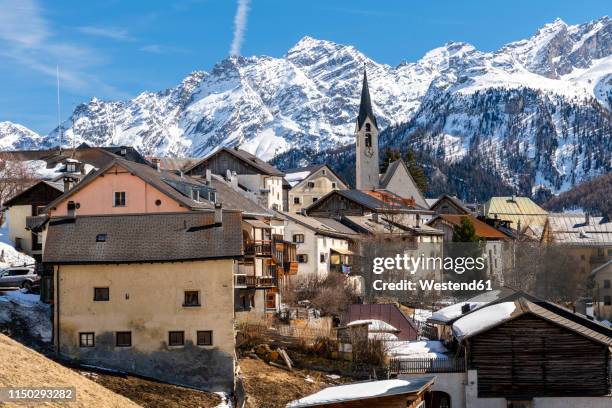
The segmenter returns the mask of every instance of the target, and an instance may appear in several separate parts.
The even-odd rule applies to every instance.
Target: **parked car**
[[[20,267],[11,267],[0,271],[0,288],[18,288],[25,289],[28,293],[40,286],[40,277],[36,272],[34,266],[24,266]]]

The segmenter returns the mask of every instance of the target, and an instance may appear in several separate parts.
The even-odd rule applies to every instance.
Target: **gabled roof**
[[[388,380],[361,382],[325,388],[318,392],[287,404],[287,408],[298,408],[336,405],[341,406],[352,401],[366,401],[372,399],[389,397],[407,394],[418,394],[427,389],[434,383],[436,376],[432,376],[415,377],[408,380],[392,379]]]
[[[553,243],[583,246],[612,246],[612,221],[605,217],[589,217],[589,223],[586,222],[586,215],[582,214],[551,214],[546,221],[547,236]]]
[[[164,171],[158,171],[150,166],[122,159],[117,157],[105,166],[94,172],[90,172],[86,177],[73,188],[49,204],[45,209],[46,212],[73,195],[95,180],[99,176],[103,174],[115,165],[123,168],[144,181],[149,184],[187,208],[196,209],[210,209],[214,207],[211,203],[193,200],[192,198],[185,195],[171,185],[170,183],[182,184],[187,183],[202,186],[201,182],[190,177],[180,177],[172,172]]]
[[[445,214],[439,214],[429,221],[428,225],[434,224],[436,220],[442,220],[445,222],[454,226],[460,226],[463,218],[469,219],[472,223],[474,227],[476,235],[481,238],[488,239],[507,239],[507,236],[493,227],[483,222],[471,215]]]
[[[254,155],[244,150],[235,148],[221,147],[196,163],[186,168],[185,171],[188,172],[200,165],[208,161],[215,156],[222,152],[228,153],[264,174],[272,176],[284,176],[285,174],[273,166]]]
[[[48,233],[44,251],[43,261],[55,264],[126,263],[182,261],[240,257],[242,253],[242,236],[241,213],[233,211],[223,211],[222,225],[214,224],[214,211],[192,212],[143,214],[61,217],[51,217],[48,226]],[[104,242],[97,242],[101,234],[105,235]]]
[[[507,220],[513,223],[512,227],[517,229],[520,220],[521,226],[521,230],[528,226],[533,224],[543,226],[545,223],[548,212],[539,206],[528,197],[491,197],[491,199],[484,204],[484,215],[488,218],[498,218],[502,220]]]
[[[524,314],[529,313],[595,341],[612,347],[612,330],[583,315],[571,311],[560,306],[520,291],[516,291],[508,296],[497,299],[481,307],[474,309],[453,321],[453,333],[458,339],[463,340],[477,335]]]
[[[197,158],[164,157],[158,157],[150,156],[146,158],[153,164],[159,163],[160,169],[164,170],[175,171],[180,171],[190,167],[196,163],[201,160]]]
[[[260,205],[234,189],[219,175],[212,175],[211,182],[212,187],[216,190],[217,202],[222,204],[223,209],[236,210],[244,212],[245,214],[257,216],[265,216],[270,217],[275,215],[271,210]]]
[[[310,217],[299,214],[292,214],[285,212],[279,212],[282,216],[289,220],[305,227],[309,229],[317,234],[341,239],[355,239],[359,234],[345,225],[335,220],[321,217]]]
[[[348,188],[348,184],[329,166],[326,164],[318,164],[304,167],[285,170],[285,179],[293,188],[308,178],[315,173],[324,168],[329,171],[342,183]]]
[[[435,207],[436,209],[444,200],[448,200],[449,201],[461,211],[465,214],[471,214],[471,213],[465,206],[463,202],[456,197],[447,194],[443,194],[437,199],[436,199],[434,203],[430,205],[430,209],[435,211]]]
[[[398,329],[397,337],[401,340],[416,340],[418,329],[413,321],[404,315],[395,304],[350,304],[344,318],[344,323],[347,324],[354,321],[374,319],[381,320]]]
[[[28,188],[12,197],[8,200],[3,203],[1,203],[3,208],[9,207],[19,200],[23,196],[32,192],[37,189],[41,188],[43,186],[47,186],[59,193],[64,193],[64,187],[63,183],[54,182],[43,180],[34,184]]]
[[[335,194],[339,195],[361,206],[374,212],[410,212],[415,210],[407,206],[400,201],[396,201],[387,203],[379,199],[365,191],[350,189],[344,190],[333,190],[306,208],[307,212],[319,206]]]
[[[376,118],[374,114],[370,97],[369,89],[365,67],[364,68],[364,73],[362,85],[362,90],[361,95],[359,112],[357,120],[358,129],[361,129],[367,117],[369,117],[375,128],[378,128]]]
[[[421,206],[425,209],[429,209],[427,205],[427,202],[422,192],[418,187],[407,166],[403,159],[399,159],[391,163],[390,163],[385,173],[381,177],[379,184],[381,189],[387,189],[389,184],[392,179],[394,175],[400,168],[404,169],[412,184],[413,185],[415,194],[419,196],[413,197],[417,202],[417,204]]]

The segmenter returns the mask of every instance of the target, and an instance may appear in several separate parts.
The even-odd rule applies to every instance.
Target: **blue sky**
[[[96,96],[102,99],[123,99],[132,97],[145,90],[157,91],[177,84],[188,73],[195,70],[208,70],[217,62],[228,55],[234,34],[237,0],[150,0],[146,1],[0,0],[0,121],[8,120],[25,125],[40,133],[48,133],[57,122],[55,74],[56,64],[60,64],[62,120],[66,118],[76,105]],[[505,43],[532,35],[538,27],[559,17],[572,25],[611,14],[610,0],[579,1],[551,0],[515,0],[511,2],[457,0],[453,1],[365,0],[251,0],[240,54],[281,56],[304,35],[353,45],[376,61],[394,65],[404,60],[414,61],[430,49],[452,40],[470,42],[483,51],[495,50]]]

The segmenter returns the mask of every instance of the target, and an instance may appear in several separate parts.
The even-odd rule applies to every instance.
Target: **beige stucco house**
[[[601,321],[606,320],[612,323],[612,259],[604,264],[594,269],[591,274],[593,281],[593,311],[595,318]]]
[[[349,187],[328,165],[316,165],[307,167],[287,170],[285,178],[291,187],[288,192],[288,213],[297,213],[333,190],[342,189],[348,189]]]
[[[241,214],[236,211],[213,211],[148,214],[104,215],[69,217],[54,217],[50,219],[43,261],[54,268],[53,333],[55,348],[62,357],[143,375],[169,382],[210,390],[227,391],[232,389],[234,378],[234,297],[233,278],[235,261],[242,257]]]

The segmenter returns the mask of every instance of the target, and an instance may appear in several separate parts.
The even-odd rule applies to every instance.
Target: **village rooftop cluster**
[[[366,361],[361,350],[376,342],[384,346],[383,366],[387,377],[363,383],[338,385],[292,401],[288,407],[386,406],[391,407],[609,407],[611,403],[612,237],[611,215],[551,214],[526,197],[491,197],[486,203],[465,203],[450,194],[426,199],[402,159],[389,163],[380,175],[379,131],[370,100],[367,77],[364,72],[359,111],[355,123],[356,181],[354,189],[326,163],[282,171],[239,147],[221,147],[203,158],[147,157],[127,146],[95,147],[84,144],[68,149],[5,152],[1,157],[15,168],[36,170],[26,181],[14,176],[15,193],[1,203],[11,247],[4,244],[0,260],[7,268],[0,279],[24,292],[39,289],[41,301],[50,305],[52,330],[50,344],[58,360],[107,368],[204,390],[235,394],[240,382],[237,336],[254,321],[281,336],[292,337],[299,320],[306,327],[328,321],[327,333],[334,346],[329,359]],[[441,286],[418,288],[418,298],[376,299],[371,280],[401,272],[403,259],[445,258],[445,244],[455,241],[462,228],[472,231],[478,241],[483,287],[458,286],[478,293],[440,294]],[[522,248],[546,248],[559,245],[572,262],[571,278],[589,290],[561,306],[543,298],[533,296],[525,285],[542,286],[541,275],[529,275],[538,261],[533,254],[521,253]],[[335,294],[348,290],[351,301],[334,314],[313,306],[313,299],[294,299],[309,283],[332,279],[340,282]],[[443,266],[411,265],[420,278],[453,288],[458,274],[446,275]]]

